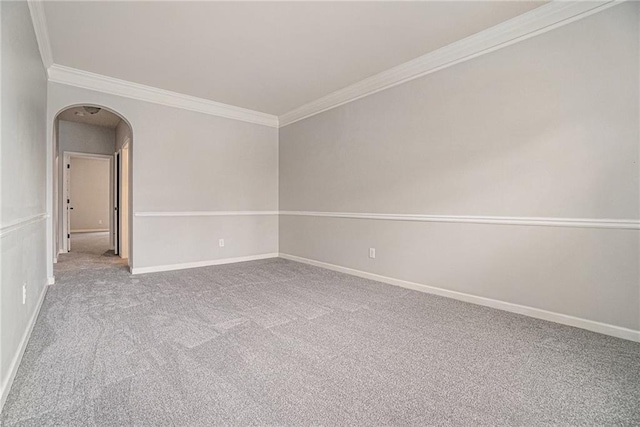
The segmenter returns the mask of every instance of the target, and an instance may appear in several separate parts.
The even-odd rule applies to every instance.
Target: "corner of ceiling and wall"
[[[539,35],[619,4],[627,0],[601,0],[585,2],[575,2],[553,1],[480,32],[360,81],[310,102],[279,116],[222,103],[110,77],[65,66],[55,63],[48,34],[43,2],[39,0],[28,0],[29,7],[43,63],[47,71],[48,81],[140,100],[271,127],[280,128],[312,116],[395,86]]]

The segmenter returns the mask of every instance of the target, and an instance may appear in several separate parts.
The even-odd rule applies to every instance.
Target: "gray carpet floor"
[[[58,262],[55,266],[55,271],[56,277],[60,277],[60,273],[85,269],[102,268],[109,266],[116,267],[120,267],[125,270],[127,269],[125,260],[114,254],[114,251],[109,249],[109,232],[93,232],[91,233],[73,233],[71,236],[71,252],[59,255]]]
[[[217,425],[598,425],[640,425],[640,344],[543,321],[387,285],[281,259],[266,260],[131,277],[120,260],[98,253],[63,255],[57,267],[57,284],[50,288],[1,417],[3,425],[75,425],[79,426],[162,425],[196,426]]]

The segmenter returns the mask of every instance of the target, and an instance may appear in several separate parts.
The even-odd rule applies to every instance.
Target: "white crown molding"
[[[538,35],[604,10],[626,0],[605,0],[603,1],[554,1],[521,15],[410,61],[382,72],[320,98],[279,116],[280,128],[364,97],[437,71]]]
[[[356,219],[402,221],[425,222],[462,223],[532,226],[590,228],[640,230],[640,220],[626,219],[594,219],[572,218],[526,217],[473,216],[437,215],[407,214],[348,213],[340,212],[284,211],[280,211],[280,215],[322,217]]]
[[[48,69],[49,81],[143,101],[184,109],[236,120],[272,127],[278,128],[278,116],[264,113],[178,93],[97,74],[60,65],[54,64]]]
[[[47,213],[41,213],[28,217],[17,220],[0,226],[0,237],[10,233],[16,231],[29,225],[35,223],[42,221],[49,217]]]
[[[277,116],[187,95],[105,76],[98,74],[60,65],[54,63],[44,10],[44,2],[40,0],[27,0],[43,64],[48,73],[49,81],[101,92],[169,106],[203,113],[236,120],[277,128],[279,124]]]
[[[44,67],[46,69],[53,65],[53,59],[50,41],[49,39],[44,10],[44,5],[43,1],[28,0],[27,1],[37,41],[37,42]]]
[[[278,215],[280,211],[188,211],[168,212],[138,212],[134,213],[134,216],[139,217],[191,217],[214,216],[247,216],[270,215]]]
[[[566,325],[580,328],[632,341],[640,342],[640,331],[613,325],[536,308],[507,302],[432,286],[389,277],[350,268],[292,255],[280,253],[280,258],[303,263],[355,276],[426,293],[437,295],[492,308]]]
[[[122,80],[64,66],[53,63],[42,1],[29,0],[29,5],[43,62],[48,71],[50,81],[144,101],[277,128],[285,126],[364,97],[516,43],[568,24],[621,3],[627,0],[565,1],[557,0],[449,45],[334,92],[279,116],[273,115]]]

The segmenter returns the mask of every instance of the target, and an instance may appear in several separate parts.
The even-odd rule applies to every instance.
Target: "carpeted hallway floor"
[[[119,259],[101,260],[102,254],[84,253],[77,264],[63,256],[57,270],[57,283],[49,290],[1,418],[3,425],[74,425],[78,426],[163,425],[193,426],[232,425],[640,425],[640,344],[362,279],[280,259],[267,260],[131,277]]]
[[[92,232],[90,233],[75,233],[71,234],[71,252],[59,255],[57,264],[54,265],[55,273],[57,278],[71,271],[98,268],[103,268],[109,266],[116,267],[118,266],[126,270],[126,261],[114,254],[114,251],[109,249],[109,232]]]

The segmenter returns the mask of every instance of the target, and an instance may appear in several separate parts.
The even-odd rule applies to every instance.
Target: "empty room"
[[[343,426],[640,426],[640,1],[55,1],[0,1],[0,426]]]

